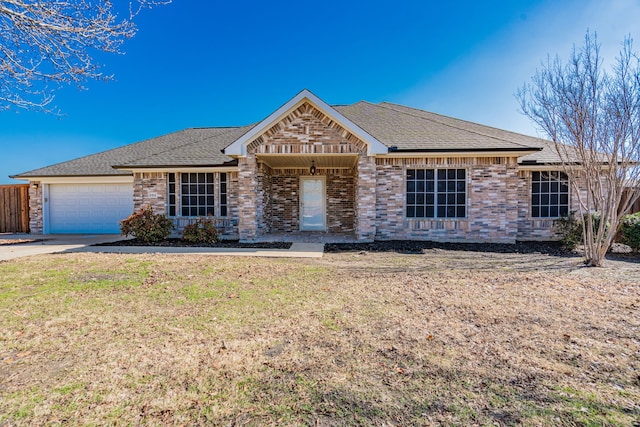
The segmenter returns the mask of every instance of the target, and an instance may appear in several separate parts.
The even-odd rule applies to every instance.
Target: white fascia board
[[[578,165],[568,165],[565,167],[559,163],[551,163],[549,164],[539,163],[537,164],[519,164],[518,167],[519,170],[528,171],[564,171],[566,170],[579,171],[584,168]]]
[[[536,153],[538,151],[516,151],[518,152],[510,151],[454,151],[448,152],[444,151],[442,152],[393,152],[377,155],[376,158],[429,158],[452,157],[456,158],[465,157],[521,157],[525,155]]]
[[[127,176],[118,175],[116,176],[88,176],[44,177],[28,177],[29,183],[36,182],[43,184],[94,184],[92,183],[101,184],[107,184],[111,183],[116,184],[129,183],[133,183],[133,175]]]
[[[162,167],[164,168],[155,167],[143,168],[145,167],[127,168],[118,168],[117,170],[121,171],[125,171],[133,173],[142,173],[165,172],[225,172],[238,172],[238,166],[212,167],[208,166],[204,167],[190,166],[186,166],[182,167],[178,166],[172,166],[170,167]]]
[[[388,147],[383,144],[322,100],[306,89],[305,89],[255,126],[255,127],[228,146],[224,151],[225,154],[231,156],[246,156],[246,146],[267,130],[305,102],[308,102],[324,113],[341,126],[366,143],[368,147],[368,155],[374,155],[388,152]]]

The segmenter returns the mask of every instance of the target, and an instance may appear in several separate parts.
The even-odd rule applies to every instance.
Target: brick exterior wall
[[[42,197],[43,185],[39,182],[34,181],[30,183],[29,192],[29,223],[30,233],[35,234],[43,234],[43,208]],[[38,188],[33,188],[33,184],[38,184]]]
[[[514,242],[517,235],[518,206],[514,192],[518,182],[516,158],[501,157],[503,158],[444,158],[428,159],[414,158],[380,159],[376,161],[377,184],[376,189],[376,240],[404,239],[409,240]],[[463,168],[467,170],[467,217],[463,219],[417,219],[405,217],[406,168]]]
[[[291,233],[300,231],[300,179],[304,176],[309,176],[306,170],[293,169],[269,171],[258,181],[263,184],[262,193],[262,199],[265,203],[263,207],[262,218],[258,220],[258,228],[260,236],[269,233]],[[326,197],[325,201],[326,211],[327,233],[353,236],[355,230],[354,225],[355,181],[354,170],[318,170],[317,176],[326,176]]]
[[[256,154],[351,154],[366,153],[367,145],[323,113],[308,103],[304,103],[247,146],[247,153]]]
[[[220,178],[219,173],[214,173],[214,199],[216,215],[211,218],[212,219],[221,239],[238,239],[238,172],[226,172],[227,192],[227,217],[219,216],[220,190]],[[194,222],[199,218],[185,217],[181,217],[181,171],[175,171],[176,187],[176,216],[172,218],[174,222],[174,227],[173,235],[177,236],[181,236],[184,227]],[[152,185],[160,192],[164,185],[163,193],[164,197],[164,207],[162,211],[156,207],[157,200],[153,199],[151,204],[154,212],[168,214],[168,173],[161,173],[165,178],[160,178],[159,174],[154,177],[148,176],[145,178],[155,180],[148,182]],[[144,201],[144,196],[142,196],[140,206],[146,206],[150,203]],[[142,186],[139,194],[147,194],[151,191],[145,191]],[[136,199],[136,187],[134,183],[134,199]],[[140,186],[144,185],[143,180],[140,180]],[[164,179],[164,184],[159,181]]]
[[[271,232],[280,233],[287,233],[299,231],[300,223],[299,219],[300,211],[300,178],[296,170],[292,173],[274,175],[270,187],[268,191],[272,194],[271,203],[269,211],[270,214],[268,218]]]
[[[518,183],[517,187],[518,199],[518,239],[523,240],[550,240],[558,238],[553,230],[554,221],[550,219],[539,219],[531,217],[531,171],[520,171],[518,175]]]
[[[355,170],[337,170],[335,171],[327,171],[327,184],[326,194],[327,200],[326,204],[327,210],[327,228],[329,233],[340,234],[352,236],[355,232],[355,216],[356,185]]]
[[[300,177],[308,175],[309,169],[273,169],[264,163],[257,162],[260,154],[279,154],[284,156],[311,155],[351,154],[360,156],[358,168],[362,170],[366,179],[356,179],[354,169],[317,169],[317,176],[326,176],[326,220],[328,233],[353,236],[356,231],[356,224],[362,224],[362,234],[372,240],[375,227],[375,204],[367,206],[366,201],[375,201],[375,164],[373,159],[366,157],[367,145],[307,102],[296,109],[247,146],[247,156],[239,159],[238,170],[238,218],[240,240],[250,241],[269,233],[287,233],[300,231]],[[364,199],[356,209],[356,202],[360,196]],[[365,215],[362,221],[355,220],[359,215]]]
[[[319,169],[318,173],[326,176],[327,232],[338,235],[351,235],[362,241],[402,239],[448,241],[476,241],[513,242],[517,239],[546,239],[555,237],[552,230],[553,221],[529,219],[530,184],[524,174],[518,172],[517,158],[513,157],[421,158],[379,158],[367,157],[367,145],[309,104],[303,104],[247,145],[247,156],[239,160],[238,187],[238,214],[240,239],[249,241],[270,233],[284,233],[297,232],[300,226],[300,176],[308,174],[308,170],[273,169],[258,161],[261,155],[280,155],[284,156],[350,154],[358,155],[357,163],[353,170],[328,171]],[[467,217],[458,219],[420,219],[406,218],[405,206],[406,188],[406,168],[464,168],[467,172]]]
[[[245,157],[238,159],[238,176],[237,183],[238,205],[238,222],[239,236],[240,240],[245,241],[255,240],[258,235],[258,219],[257,212],[262,209],[262,200],[259,201],[257,169],[257,163],[254,155],[250,154]]]
[[[225,233],[231,238],[237,239],[239,236],[238,224],[239,212],[238,172],[227,172],[227,205],[228,231]]]
[[[144,173],[134,173],[133,193],[134,211],[138,210],[145,207],[151,207],[154,213],[167,215],[167,173],[163,172],[146,172]]]
[[[375,159],[361,154],[358,159],[357,171],[356,194],[356,236],[358,240],[367,241],[374,241],[376,234],[376,212],[378,203],[377,198],[377,181],[379,177],[376,172],[376,163]],[[379,202],[384,204],[384,198]]]
[[[257,181],[257,202],[256,207],[257,219],[257,235],[263,235],[272,231],[272,203],[273,193],[272,189],[273,181],[273,171],[265,164],[258,164]]]
[[[532,186],[531,181],[532,172],[527,170],[518,172],[517,198],[518,202],[518,229],[517,240],[556,240],[562,238],[555,230],[555,219],[531,218],[531,190]],[[578,196],[575,191],[574,186],[570,184],[570,200],[569,211],[581,212],[580,204]],[[578,186],[583,189],[582,194],[586,198],[586,187],[584,179],[579,179]],[[576,215],[580,216],[580,212]]]
[[[555,238],[552,220],[539,220],[530,218],[530,172],[519,171],[516,157],[375,158],[367,156],[367,145],[313,106],[305,102],[246,146],[246,156],[238,158],[238,173],[227,173],[228,193],[228,224],[242,241],[253,241],[270,234],[297,233],[300,228],[300,178],[309,174],[309,169],[293,168],[300,156],[351,155],[356,162],[353,168],[337,169],[317,168],[317,175],[326,178],[326,234],[354,237],[361,241],[398,239],[446,241],[513,242],[520,240]],[[406,172],[407,168],[464,168],[467,172],[467,217],[452,219],[415,219],[406,217]],[[150,203],[156,212],[166,212],[166,174],[135,174],[134,199],[136,208]],[[292,158],[291,168],[269,167],[269,154]],[[572,195],[571,210],[577,206]],[[37,222],[32,222],[32,229],[37,229]],[[38,207],[34,204],[31,209],[36,213]]]

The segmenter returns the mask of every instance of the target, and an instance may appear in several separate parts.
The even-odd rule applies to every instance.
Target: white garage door
[[[49,233],[120,233],[119,221],[129,216],[133,211],[133,184],[50,184],[49,189]]]

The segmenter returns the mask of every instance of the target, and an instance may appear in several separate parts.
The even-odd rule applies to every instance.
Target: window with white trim
[[[467,213],[466,174],[466,169],[407,169],[406,182],[406,218],[465,218]]]
[[[533,171],[532,176],[531,203],[531,216],[534,218],[557,218],[569,215],[569,181],[566,173],[555,171]]]
[[[175,217],[176,215],[177,196],[176,177],[176,173],[168,173],[168,212],[170,217]]]
[[[168,186],[167,190],[168,196],[168,212],[170,217],[179,216],[186,217],[209,216],[227,216],[228,207],[227,200],[227,173],[169,173],[167,179]],[[217,199],[218,210],[216,213],[216,200]]]
[[[228,203],[227,202],[227,173],[219,173],[219,196],[220,216],[225,217],[227,216]]]

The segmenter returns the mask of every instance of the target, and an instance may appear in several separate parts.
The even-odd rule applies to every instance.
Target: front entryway
[[[326,225],[325,190],[325,181],[324,177],[300,177],[300,184],[301,193],[300,198],[300,230],[305,231],[326,231]]]

